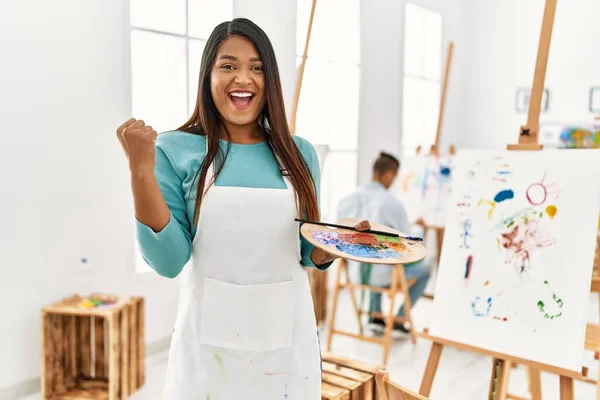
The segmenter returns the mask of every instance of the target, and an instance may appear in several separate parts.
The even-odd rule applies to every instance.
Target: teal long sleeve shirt
[[[142,256],[149,266],[162,276],[172,278],[177,277],[192,256],[192,242],[196,232],[193,220],[197,182],[193,180],[205,156],[206,148],[206,137],[178,131],[170,131],[158,135],[156,143],[156,152],[155,175],[170,212],[170,221],[160,232],[155,232],[149,227],[135,219],[136,236]],[[278,163],[265,142],[256,144],[230,144],[229,152],[222,169],[215,183],[216,186],[227,186],[284,189],[285,185],[280,172]],[[307,140],[293,135],[293,140],[308,165],[317,189],[317,197],[320,198],[320,171],[317,154],[313,146]],[[310,257],[313,246],[298,234],[301,247],[302,265],[322,269],[328,268],[331,263],[319,266],[315,266]],[[221,148],[225,151],[227,147],[227,142],[220,140]]]

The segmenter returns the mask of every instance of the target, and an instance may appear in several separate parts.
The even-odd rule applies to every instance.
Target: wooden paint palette
[[[366,263],[395,265],[413,263],[424,259],[428,253],[422,242],[409,240],[399,237],[387,236],[338,228],[333,228],[307,223],[301,226],[301,234],[307,241],[316,247],[345,259]],[[387,232],[404,236],[408,236],[403,233],[381,224],[371,223],[372,230]],[[356,219],[342,219],[337,223],[341,225],[354,226],[362,220]]]

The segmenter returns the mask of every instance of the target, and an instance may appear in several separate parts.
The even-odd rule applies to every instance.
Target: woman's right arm
[[[123,126],[119,128],[118,135],[129,160],[131,176],[131,185],[134,203],[136,236],[143,259],[160,275],[169,278],[177,277],[191,256],[191,230],[186,214],[186,207],[181,179],[162,148],[160,139],[155,146],[156,132],[151,129],[144,129],[143,121],[138,121],[137,125],[124,123],[126,129],[123,135]]]

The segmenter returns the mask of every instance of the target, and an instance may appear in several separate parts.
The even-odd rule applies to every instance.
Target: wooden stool
[[[587,324],[585,343],[585,350],[593,351],[596,355],[600,350],[600,325],[594,324]],[[541,382],[541,376],[539,370],[533,370],[528,368],[527,372],[528,378],[529,390],[532,395],[531,400],[540,400],[542,399]],[[600,375],[598,379],[594,379],[587,376],[589,369],[584,366],[582,377],[580,381],[596,385],[597,399],[600,399]],[[526,398],[513,395],[507,393],[507,399],[518,400],[530,400]],[[599,372],[600,370],[600,362],[599,364]]]
[[[353,284],[350,281],[347,262],[345,259],[339,259],[338,264],[337,276],[333,294],[333,302],[332,311],[330,315],[329,333],[327,349],[331,350],[332,339],[334,334],[350,337],[360,340],[379,344],[384,347],[383,360],[383,364],[387,365],[391,341],[394,322],[408,322],[410,326],[410,334],[413,343],[416,343],[416,335],[411,316],[411,303],[408,289],[416,283],[416,279],[407,280],[404,271],[404,266],[401,264],[388,266],[392,269],[392,278],[390,288],[383,288],[371,285]],[[357,303],[354,293],[354,289],[362,289],[368,292],[374,292],[381,293],[388,296],[390,300],[389,312],[385,315],[381,313],[375,312],[371,313],[372,317],[384,318],[385,322],[385,333],[383,338],[372,337],[364,335],[364,331],[361,318],[363,314],[369,314],[369,312],[361,309]],[[359,334],[339,330],[335,328],[335,318],[337,310],[338,299],[342,289],[350,289],[352,302],[359,326]],[[394,312],[396,295],[402,293],[404,298],[403,302],[406,317],[397,317]],[[343,273],[345,276],[345,282],[341,281]]]
[[[110,400],[125,399],[144,385],[145,377],[144,316],[144,299],[139,297],[127,297],[121,298],[95,294],[90,299],[115,299],[116,304],[92,308],[86,308],[80,305],[86,299],[76,295],[66,298],[43,309],[41,313],[42,323],[42,364],[41,381],[42,399],[105,399]]]
[[[323,361],[322,386],[322,400],[339,399],[356,400],[379,399],[375,379],[376,373],[381,370],[383,366],[350,359],[327,352],[322,352],[321,356]]]
[[[380,400],[427,400],[429,399],[417,393],[411,391],[397,384],[390,381],[388,372],[381,370],[376,375],[376,384]]]

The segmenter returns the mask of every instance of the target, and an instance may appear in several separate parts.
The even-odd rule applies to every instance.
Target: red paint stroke
[[[493,319],[498,320],[500,320],[504,322],[507,322],[507,318],[505,317],[500,317],[494,316]]]
[[[504,183],[508,181],[504,178],[499,178],[495,177],[491,180],[495,181],[504,182]]]
[[[549,193],[555,193],[557,192],[552,192],[547,189],[550,187],[556,184],[555,183],[549,184],[544,184],[547,174],[545,171],[543,178],[540,182],[535,182],[530,185],[526,191],[526,198],[532,205],[537,206],[543,204],[547,199]],[[541,199],[532,199],[533,196],[531,192],[535,188],[541,188],[543,194]]]
[[[405,244],[399,241],[381,240],[375,235],[370,233],[365,233],[360,232],[356,233],[339,233],[339,239],[344,242],[350,244],[354,244],[368,246],[372,247],[387,248],[394,250],[398,252],[403,252],[407,250],[407,248]]]
[[[466,203],[462,202],[461,203],[457,203],[456,206],[459,207],[470,207],[470,203]]]
[[[375,235],[367,233],[340,233],[340,239],[346,243],[355,244],[360,244],[364,245],[375,246],[378,242],[377,238]]]
[[[508,231],[500,234],[500,243],[503,248],[507,250],[505,261],[507,263],[512,263],[517,269],[519,273],[523,273],[530,267],[531,253],[534,249],[548,247],[556,243],[555,239],[548,232],[543,230],[534,212],[518,220],[514,220]]]

